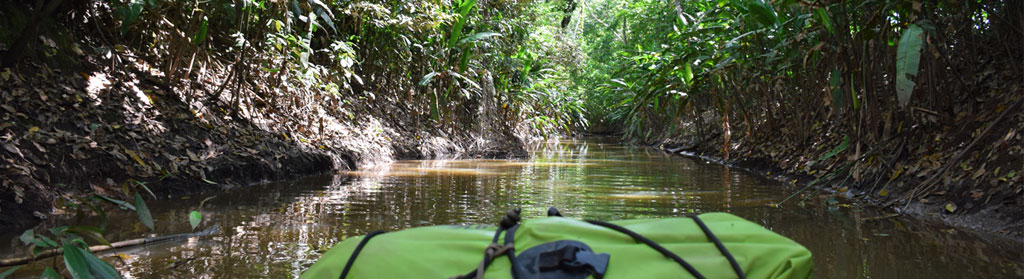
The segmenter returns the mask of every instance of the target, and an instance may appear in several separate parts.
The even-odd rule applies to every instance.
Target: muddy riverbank
[[[60,201],[91,194],[119,197],[125,185],[144,184],[158,196],[163,198],[204,191],[222,190],[242,185],[376,165],[399,159],[418,159],[472,157],[506,158],[526,155],[523,142],[529,129],[484,129],[474,126],[456,130],[439,128],[427,121],[417,122],[399,104],[365,102],[346,105],[344,115],[318,108],[313,115],[298,115],[297,111],[272,113],[232,109],[228,99],[195,98],[194,90],[215,90],[217,83],[163,84],[161,79],[133,66],[110,70],[64,70],[37,63],[23,63],[16,67],[0,69],[2,99],[0,134],[3,139],[0,160],[4,172],[0,197],[0,229],[9,230],[34,225],[55,212]],[[83,67],[90,68],[88,59]]]
[[[862,182],[844,181],[831,181],[825,170],[813,171],[786,169],[785,165],[815,165],[813,160],[801,162],[783,161],[772,161],[764,156],[742,157],[738,159],[724,159],[720,151],[707,141],[694,144],[681,144],[675,140],[664,140],[659,144],[651,146],[669,154],[700,159],[738,168],[802,189],[787,200],[789,206],[794,206],[800,200],[808,196],[822,196],[869,204],[887,212],[886,218],[902,216],[919,220],[925,223],[946,226],[984,237],[998,239],[1005,239],[1019,246],[1024,246],[1024,211],[1020,196],[1012,197],[1021,192],[1019,179],[1006,181],[1007,189],[1016,184],[1017,190],[1011,190],[1008,197],[990,203],[991,197],[979,205],[972,204],[965,210],[957,211],[956,206],[948,206],[958,201],[955,193],[941,193],[930,195],[927,199],[907,200],[898,195],[889,195],[884,192],[872,195],[871,191],[878,181],[866,179]],[[922,175],[889,177],[886,184],[895,183],[901,186],[920,182]],[[970,183],[967,181],[948,181],[944,183]],[[759,149],[747,147],[746,152]],[[976,193],[973,200],[978,200]]]

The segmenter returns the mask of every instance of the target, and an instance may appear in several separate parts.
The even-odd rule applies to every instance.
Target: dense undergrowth
[[[906,209],[908,205],[922,206],[924,212],[953,216],[981,213],[998,223],[983,229],[1018,235],[1024,230],[1024,216],[1019,209],[1024,202],[1024,148],[1020,132],[1024,130],[1022,64],[1024,60],[1024,9],[1016,1],[962,1],[944,2],[891,0],[857,1],[608,1],[596,1],[583,11],[582,50],[589,58],[576,78],[579,89],[588,92],[586,105],[593,132],[622,132],[625,138],[645,143],[659,143],[665,150],[694,152],[813,178],[812,184]]]

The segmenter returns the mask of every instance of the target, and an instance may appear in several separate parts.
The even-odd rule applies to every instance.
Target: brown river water
[[[522,207],[524,218],[544,218],[547,207],[555,206],[567,217],[604,220],[684,216],[688,214],[721,211],[741,216],[797,241],[813,251],[814,278],[1024,278],[1024,249],[1019,242],[989,241],[968,232],[925,224],[903,217],[871,220],[887,213],[822,194],[814,195],[801,204],[799,196],[778,207],[771,206],[795,191],[796,187],[713,163],[663,153],[652,148],[626,146],[593,140],[550,143],[535,147],[530,160],[438,160],[404,161],[372,169],[232,189],[228,191],[148,202],[157,224],[155,233],[147,230],[132,213],[111,213],[108,237],[111,241],[192,231],[187,216],[205,199],[203,227],[218,225],[223,229],[211,236],[161,243],[100,254],[128,278],[289,278],[298,276],[325,251],[343,239],[377,230],[391,230],[441,224],[496,223],[508,208]],[[18,231],[0,234],[0,255],[22,254],[26,250],[17,239]],[[50,259],[28,265],[15,273],[15,278],[37,278],[44,265],[56,263]]]

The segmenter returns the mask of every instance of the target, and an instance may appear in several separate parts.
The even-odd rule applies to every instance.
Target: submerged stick
[[[128,240],[115,242],[108,245],[97,245],[89,247],[89,251],[95,253],[109,250],[149,244],[157,242],[179,239],[206,236],[211,235],[219,231],[219,226],[215,225],[207,229],[199,232],[160,236]],[[38,260],[61,255],[63,254],[63,249],[51,249],[35,255],[14,258],[0,259],[0,267],[5,267],[26,264]]]

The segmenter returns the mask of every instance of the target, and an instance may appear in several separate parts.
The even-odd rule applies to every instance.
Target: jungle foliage
[[[691,146],[704,144],[702,150],[729,160],[730,152],[750,160],[761,160],[789,172],[813,176],[840,189],[857,182],[863,192],[886,200],[889,191],[906,192],[897,200],[929,202],[926,196],[947,194],[947,212],[955,212],[957,204],[989,203],[985,196],[1012,202],[1020,188],[996,186],[1020,182],[1019,148],[1007,143],[1019,142],[1022,68],[1024,10],[1018,1],[918,1],[914,0],[802,1],[796,0],[636,1],[605,0],[586,4],[578,17],[584,18],[580,49],[589,58],[574,80],[587,94],[585,105],[594,132],[623,133],[625,138],[649,144],[663,139],[691,139]],[[971,185],[991,185],[992,190],[979,189]]]

